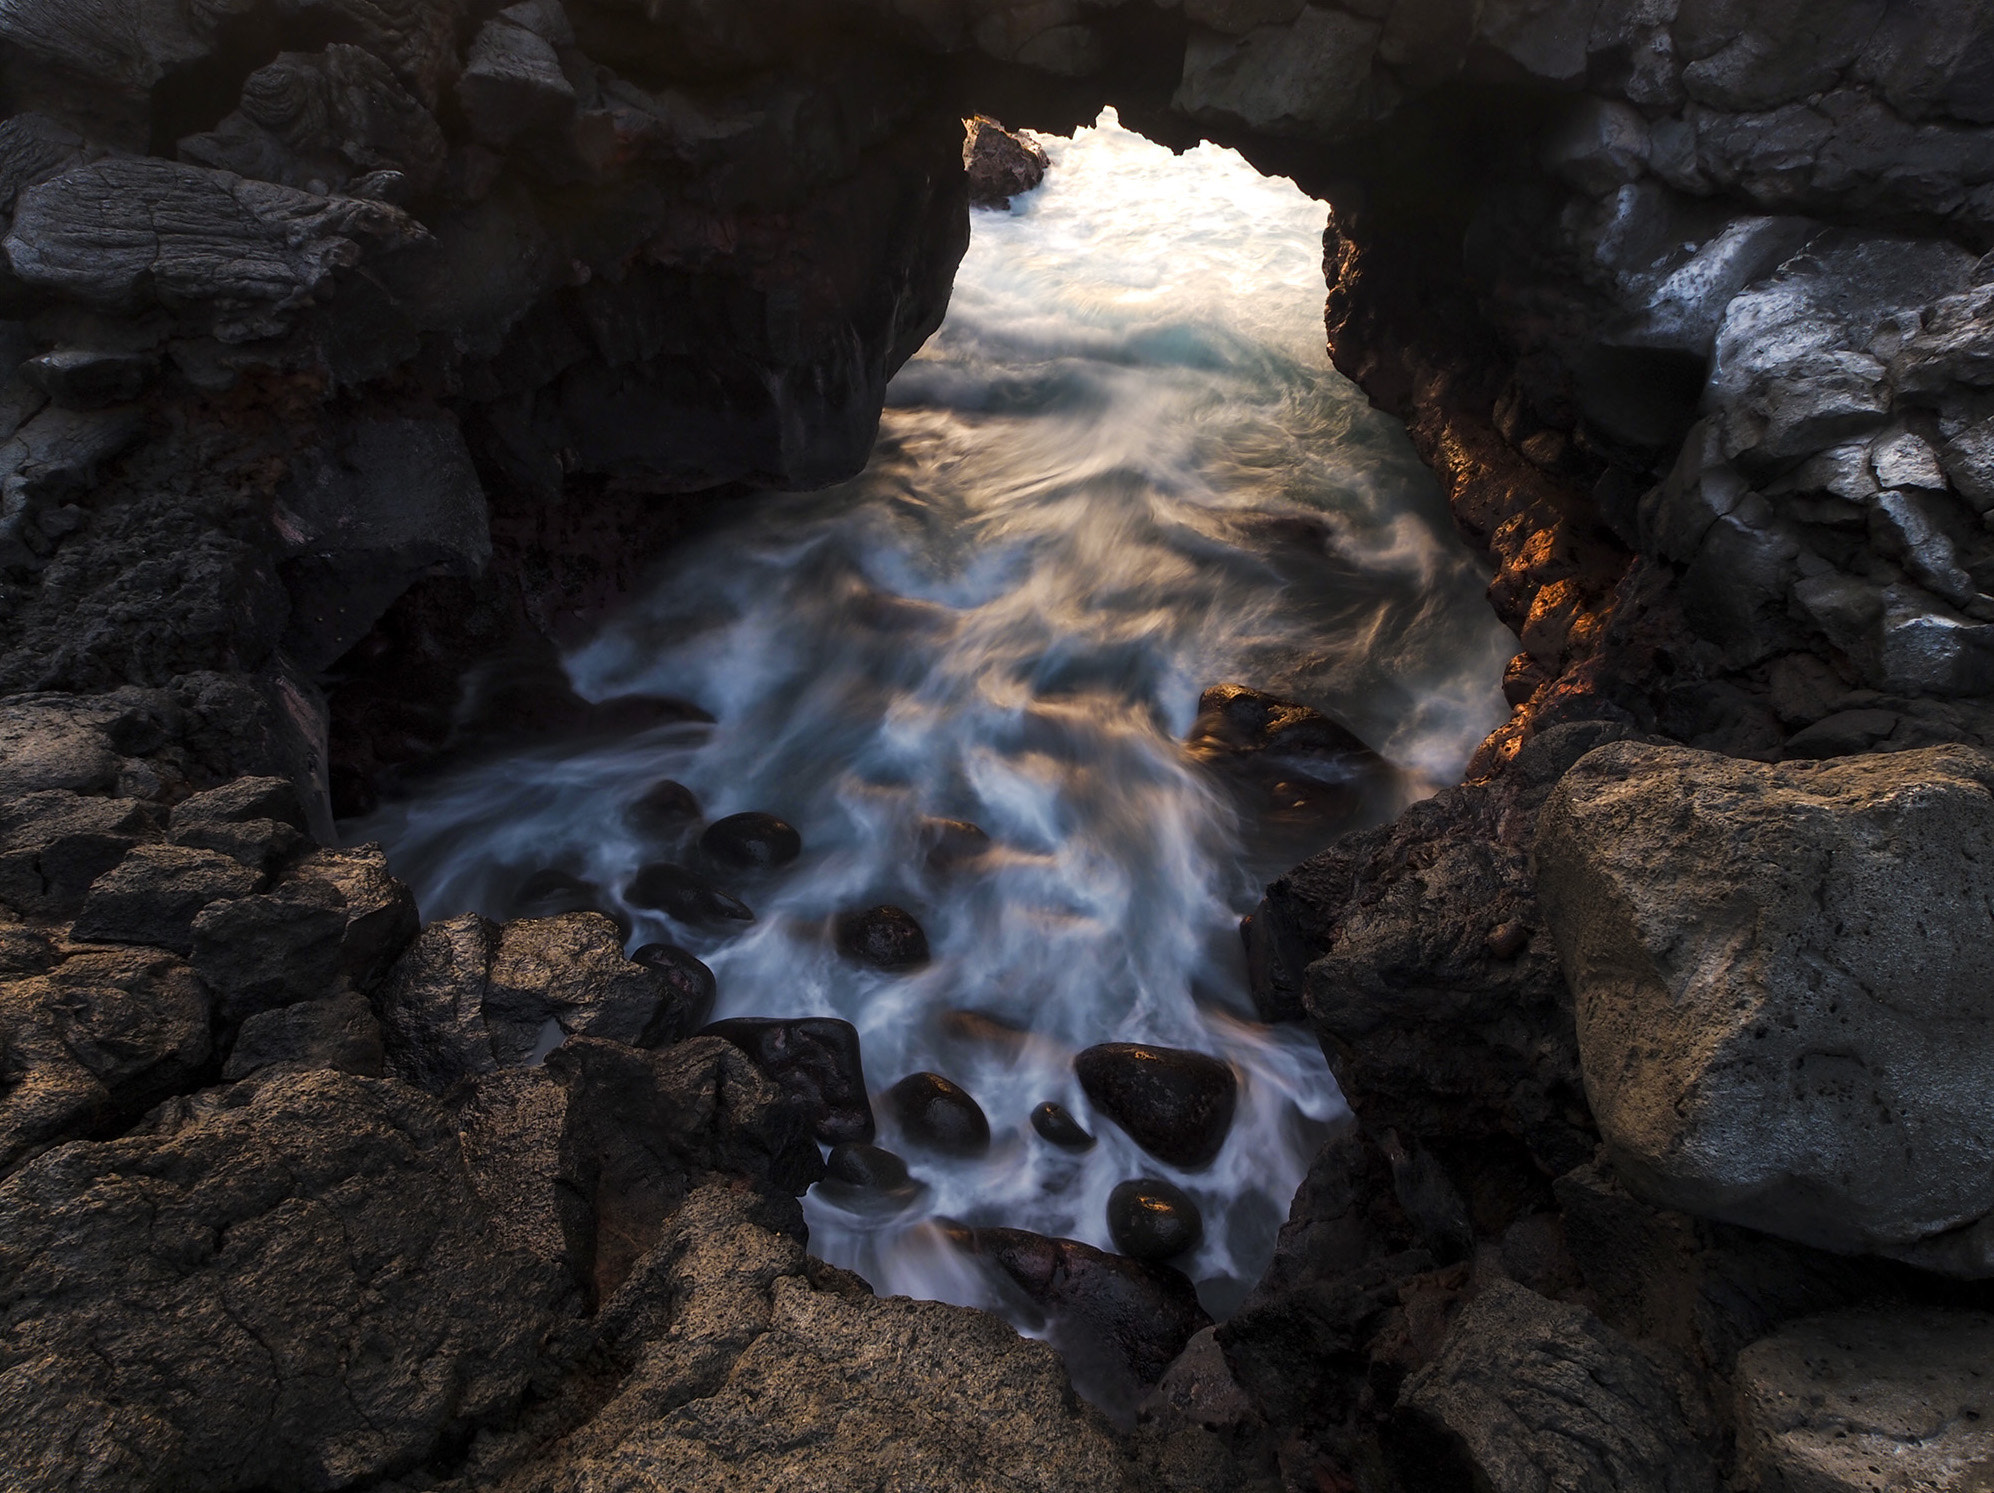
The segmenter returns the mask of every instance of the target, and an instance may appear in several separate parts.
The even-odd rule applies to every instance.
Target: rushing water
[[[853,1214],[814,1196],[806,1203],[814,1250],[890,1291],[995,1306],[987,1284],[923,1219],[1011,1225],[1110,1247],[1103,1209],[1114,1184],[1143,1174],[1175,1180],[1203,1206],[1207,1241],[1184,1265],[1220,1313],[1257,1277],[1324,1125],[1342,1112],[1334,1081],[1307,1033],[1252,1023],[1236,926],[1270,871],[1234,801],[1180,749],[1203,687],[1236,680],[1315,704],[1351,726],[1400,770],[1354,817],[1372,822],[1457,772],[1504,711],[1494,683],[1513,644],[1494,621],[1433,485],[1399,430],[1330,369],[1323,345],[1322,205],[1212,145],[1178,156],[1119,128],[1112,115],[1050,148],[1049,182],[1006,213],[980,212],[946,325],[896,380],[870,469],[839,489],[758,499],[684,553],[567,665],[584,696],[670,695],[698,702],[718,720],[463,765],[353,832],[383,840],[431,919],[474,908],[499,917],[525,874],[556,865],[615,889],[662,850],[625,824],[627,806],[661,777],[690,785],[710,816],[765,809],[798,826],[806,854],[781,874],[735,887],[760,915],[740,936],[718,937],[633,910],[634,943],[676,941],[700,953],[720,979],[720,1015],[836,1015],[857,1024],[874,1093],[917,1069],[946,1073],[982,1102],[996,1138],[987,1159],[947,1162],[907,1151],[925,1192],[898,1215]],[[1077,1048],[1131,1039],[1199,1049],[1228,1058],[1242,1081],[1238,1117],[1224,1153],[1203,1172],[1173,1172],[1090,1112],[1070,1069]],[[829,915],[886,901],[917,911],[935,953],[925,971],[892,977],[842,962],[823,931]],[[924,856],[929,816],[975,821],[997,848],[965,871],[933,871]],[[1048,1146],[1025,1121],[1048,1098],[1079,1114],[1101,1143],[1079,1157]],[[883,1112],[881,1145],[903,1144]]]

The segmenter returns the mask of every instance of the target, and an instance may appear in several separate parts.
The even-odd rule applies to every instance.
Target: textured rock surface
[[[393,1082],[314,1072],[175,1101],[142,1133],[114,1142],[68,1146],[35,1162],[0,1187],[0,1279],[8,1307],[0,1384],[10,1473],[23,1488],[332,1486],[388,1476],[421,1464],[455,1424],[509,1410],[526,1390],[546,1322],[550,1280],[530,1259],[494,1245],[445,1118],[420,1094]]]
[[[1994,953],[1994,891],[1975,879],[1994,858],[1994,759],[1960,748],[1780,767],[1743,763],[1680,749],[1619,744],[1591,753],[1564,778],[1543,817],[1537,843],[1538,886],[1574,993],[1586,1088],[1618,1171],[1664,1203],[1830,1248],[1889,1252],[1966,1274],[1994,1272],[1990,1140],[1986,968]]]
[[[1806,1318],[1788,1324],[1741,1355],[1737,1375],[1740,1462],[1752,1487],[1814,1493],[1913,1488],[1958,1493],[1984,1485],[1994,1470],[1988,1427],[1994,1411],[1994,1317],[1984,1313],[1872,1310]]]
[[[1635,1346],[1581,1308],[1554,1302],[1507,1281],[1492,1284],[1457,1318],[1437,1359],[1408,1381],[1401,1401],[1410,1416],[1443,1427],[1464,1454],[1476,1485],[1507,1493],[1549,1488],[1639,1490],[1666,1493],[1712,1493],[1719,1487],[1713,1418],[1680,1368]]]

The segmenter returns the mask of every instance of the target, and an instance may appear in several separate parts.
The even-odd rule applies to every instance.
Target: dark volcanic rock
[[[708,1021],[717,998],[717,981],[711,969],[687,950],[670,944],[649,944],[640,947],[630,955],[631,961],[657,972],[676,997],[675,1005],[689,1024],[684,1031],[674,1031],[669,1035],[647,1032],[638,1045],[656,1046],[667,1040],[675,1040]]]
[[[7,1085],[0,1097],[0,1167],[9,1167],[53,1142],[95,1134],[129,1121],[160,1100],[199,1081],[211,1058],[213,999],[183,962],[150,948],[77,954],[42,972],[0,982],[0,1029],[4,1029]]]
[[[347,919],[341,954],[341,969],[362,991],[371,990],[419,933],[419,919],[412,891],[389,873],[384,853],[377,844],[315,851],[298,865],[297,876],[323,881],[337,889],[345,901]]]
[[[765,869],[789,864],[802,853],[802,841],[797,831],[779,818],[765,813],[750,812],[729,816],[710,825],[701,836],[700,846],[709,856],[726,864],[745,869]]]
[[[938,1074],[923,1072],[904,1077],[888,1090],[883,1098],[910,1141],[953,1156],[978,1156],[988,1150],[992,1136],[987,1118],[975,1099],[959,1086]]]
[[[996,120],[980,115],[967,121],[963,161],[968,175],[971,205],[979,207],[1009,209],[1012,198],[1036,188],[1043,180],[1050,163],[1047,152],[1030,138],[1007,130]]]
[[[1108,1228],[1118,1251],[1140,1261],[1163,1262],[1191,1252],[1203,1239],[1202,1215],[1195,1202],[1183,1190],[1162,1179],[1146,1178],[1119,1183],[1111,1192],[1107,1207]]]
[[[589,1038],[576,1038],[549,1056],[547,1066],[567,1086],[570,1096],[569,1155],[575,1158],[576,1183],[595,1200],[595,1240],[591,1277],[598,1299],[607,1299],[656,1240],[664,1222],[703,1174],[715,1172],[749,1180],[780,1194],[799,1195],[825,1174],[803,1107],[730,1043],[702,1035],[662,1051],[646,1051]]]
[[[517,1405],[534,1371],[555,1282],[542,1266],[496,1242],[488,1215],[469,1185],[454,1128],[426,1097],[391,1081],[324,1072],[291,1074],[173,1102],[130,1138],[65,1148],[28,1166],[0,1187],[0,1289],[14,1305],[3,1334],[12,1371],[0,1387],[0,1450],[20,1487],[76,1487],[79,1447],[100,1483],[131,1489],[331,1486],[386,1478]]]
[[[1152,1154],[1175,1167],[1198,1168],[1209,1164],[1221,1151],[1230,1128],[1237,1099],[1237,1079],[1228,1064],[1202,1053],[1136,1044],[1105,1044],[1084,1050],[1075,1060],[1075,1070],[1092,1104]]]
[[[1258,774],[1296,774],[1334,785],[1382,765],[1376,754],[1346,728],[1310,707],[1274,697],[1240,684],[1222,684],[1207,690],[1200,699],[1199,712],[1188,739],[1189,750],[1201,760],[1245,767]]]
[[[1048,1142],[1066,1149],[1085,1151],[1096,1145],[1096,1137],[1086,1131],[1071,1113],[1058,1104],[1048,1101],[1036,1106],[1031,1114],[1031,1122],[1035,1131]]]
[[[564,1035],[584,1035],[632,1045],[655,1046],[688,1034],[697,1023],[680,987],[652,967],[624,957],[620,929],[602,914],[586,912],[510,923],[502,929],[489,969],[480,1009],[494,1056],[503,1067],[521,1063],[548,1041],[550,1021]]]
[[[307,822],[293,783],[283,778],[251,777],[191,797],[174,807],[168,836],[173,844],[223,852],[253,869],[270,875],[307,844]]]
[[[1054,1323],[1056,1340],[1080,1374],[1154,1384],[1197,1331],[1211,1325],[1189,1280],[1175,1270],[1106,1253],[1076,1241],[1002,1228],[962,1230],[962,1243],[991,1264]]]
[[[382,1023],[389,1074],[438,1095],[468,1076],[492,1071],[496,1066],[481,1009],[501,929],[474,913],[430,924],[384,978],[373,999]]]
[[[255,890],[261,878],[228,855],[170,845],[138,846],[113,869],[93,881],[71,934],[82,941],[148,944],[186,955],[193,948],[195,920],[202,910],[217,902],[244,897]]]
[[[662,911],[679,921],[699,926],[755,921],[753,910],[690,870],[666,863],[657,863],[642,868],[625,889],[625,898],[634,906]]]
[[[844,915],[835,920],[835,937],[838,948],[848,958],[890,973],[919,969],[929,961],[930,953],[925,933],[911,913],[889,904]]]
[[[57,917],[75,914],[93,883],[121,862],[129,851],[158,832],[158,823],[151,807],[137,801],[86,797],[55,789],[27,793],[0,804],[0,901],[22,914]]]
[[[224,1014],[237,1020],[285,1005],[329,996],[340,979],[348,916],[344,896],[327,882],[306,878],[285,883],[273,892],[218,902],[204,909],[192,922],[192,964],[203,981],[221,997]]]
[[[1436,1360],[1405,1384],[1401,1414],[1413,1427],[1435,1427],[1439,1444],[1413,1465],[1431,1467],[1464,1453],[1475,1484],[1503,1491],[1550,1487],[1599,1487],[1638,1493],[1713,1493],[1720,1486],[1715,1455],[1719,1438],[1711,1410],[1676,1361],[1627,1340],[1580,1307],[1545,1299],[1512,1282],[1493,1281],[1457,1320]],[[1407,1437],[1411,1461],[1424,1449],[1415,1435]]]
[[[633,827],[649,833],[667,833],[697,821],[702,812],[699,802],[689,789],[675,781],[667,779],[659,782],[633,803],[625,813]]]
[[[368,1077],[381,1077],[386,1069],[380,1025],[366,999],[355,992],[349,991],[320,1000],[309,1000],[254,1015],[243,1023],[222,1074],[232,1082],[275,1064],[294,1064],[313,1069],[328,1069]]]
[[[702,1034],[721,1037],[746,1053],[757,1066],[803,1106],[815,1135],[825,1144],[869,1143],[876,1133],[867,1091],[857,1030],[848,1022],[830,1018],[775,1019],[767,1018],[735,1018],[711,1024]]]
[[[19,371],[19,376],[48,396],[58,407],[77,410],[95,410],[128,403],[142,396],[157,370],[157,359],[137,354],[81,348],[62,348],[26,361]]]
[[[842,1143],[833,1147],[826,1159],[827,1180],[839,1182],[855,1188],[889,1191],[906,1188],[911,1180],[905,1161],[893,1153],[877,1146],[860,1143]]]

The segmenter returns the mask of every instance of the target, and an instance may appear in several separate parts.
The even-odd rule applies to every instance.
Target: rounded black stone
[[[638,829],[655,833],[672,831],[701,818],[701,807],[695,795],[681,783],[667,779],[657,783],[631,805],[626,813],[627,821]]]
[[[836,944],[842,954],[858,962],[889,972],[912,970],[925,965],[930,957],[926,936],[917,920],[905,910],[890,904],[843,915],[836,921]]]
[[[1192,1170],[1208,1165],[1222,1150],[1237,1103],[1237,1080],[1230,1066],[1218,1059],[1198,1052],[1138,1044],[1105,1044],[1084,1050],[1075,1060],[1076,1073],[1093,1107],[1122,1127],[1143,1148],[1170,1165]]]
[[[634,906],[661,911],[680,921],[697,925],[730,922],[754,922],[755,914],[746,905],[686,868],[668,863],[656,863],[642,868],[625,889],[625,898]]]
[[[717,982],[712,970],[687,950],[670,944],[656,943],[640,947],[630,957],[633,962],[657,972],[677,997],[684,1011],[686,1032],[695,1029],[709,1019],[717,997]]]
[[[1060,1105],[1048,1101],[1037,1106],[1031,1113],[1031,1123],[1035,1131],[1049,1143],[1067,1149],[1081,1151],[1091,1149],[1096,1143],[1096,1137],[1085,1130],[1074,1116]]]
[[[1202,1216],[1196,1204],[1183,1190],[1162,1179],[1146,1178],[1122,1182],[1111,1192],[1107,1208],[1109,1233],[1118,1251],[1134,1259],[1159,1263],[1185,1254],[1196,1248],[1203,1238]]]
[[[756,811],[726,817],[710,825],[701,836],[700,847],[715,860],[743,869],[766,869],[785,865],[797,859],[802,850],[801,836],[793,827],[775,816]]]
[[[992,1136],[986,1115],[971,1095],[950,1080],[932,1072],[919,1072],[902,1079],[886,1092],[885,1101],[907,1137],[936,1151],[958,1156],[979,1156],[988,1150]]]
[[[898,1191],[911,1186],[912,1182],[906,1162],[892,1152],[877,1146],[860,1143],[842,1143],[831,1148],[826,1161],[828,1179],[851,1187],[877,1191]]]

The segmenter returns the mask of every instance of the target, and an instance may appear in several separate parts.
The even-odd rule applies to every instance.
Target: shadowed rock
[[[889,1089],[883,1098],[909,1140],[947,1155],[980,1156],[989,1149],[991,1134],[987,1118],[973,1097],[949,1079],[933,1073],[921,1072],[903,1078]]]
[[[661,911],[679,921],[700,927],[755,921],[755,914],[748,906],[685,867],[658,862],[641,869],[625,889],[625,899],[635,906]]]
[[[1080,1151],[1091,1149],[1096,1143],[1096,1137],[1089,1133],[1071,1113],[1058,1104],[1048,1101],[1036,1106],[1030,1115],[1034,1131],[1048,1142],[1066,1149]]]
[[[802,839],[794,828],[773,815],[751,812],[729,816],[710,825],[701,836],[700,845],[706,854],[725,864],[743,869],[768,869],[792,863],[802,852]]]
[[[719,1036],[742,1050],[804,1108],[817,1139],[827,1144],[871,1142],[876,1129],[868,1097],[857,1030],[848,1022],[830,1018],[777,1019],[735,1018],[711,1024],[702,1035]]]
[[[1119,1183],[1110,1194],[1107,1209],[1108,1229],[1118,1251],[1134,1259],[1160,1263],[1187,1254],[1199,1246],[1204,1232],[1201,1212],[1189,1195],[1175,1185],[1161,1179],[1145,1178]]]
[[[997,121],[981,114],[967,121],[964,155],[972,206],[1008,210],[1012,198],[1040,186],[1051,162],[1044,149],[1027,136],[1008,131]]]
[[[888,972],[907,972],[927,965],[930,956],[926,934],[911,913],[889,904],[842,916],[835,923],[835,940],[841,953],[858,962]]]
[[[1104,1044],[1084,1050],[1075,1060],[1075,1072],[1095,1108],[1120,1126],[1147,1151],[1171,1165],[1192,1169],[1209,1165],[1223,1148],[1237,1101],[1237,1080],[1228,1064],[1202,1053],[1138,1044]]]

